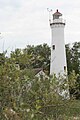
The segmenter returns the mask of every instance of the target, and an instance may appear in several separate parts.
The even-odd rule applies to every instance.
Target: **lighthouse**
[[[56,75],[61,74],[61,75],[67,73],[67,69],[66,56],[65,46],[64,35],[64,31],[65,23],[63,19],[62,18],[62,12],[61,14],[58,10],[53,14],[53,18],[50,24],[52,37],[51,44],[51,56],[50,69],[50,73],[51,75],[56,74]]]

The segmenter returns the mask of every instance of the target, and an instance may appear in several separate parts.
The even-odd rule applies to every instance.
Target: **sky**
[[[63,14],[63,18],[66,20],[65,33],[65,41],[66,45],[68,43],[79,42],[80,40],[80,0],[41,0],[0,0],[0,39],[0,52],[7,50],[8,51],[12,51],[17,48],[24,48],[28,45],[37,45],[45,43],[51,45],[51,31],[49,23],[49,12],[47,11],[47,7],[48,8],[53,10],[51,14],[53,14],[56,10],[57,9]]]

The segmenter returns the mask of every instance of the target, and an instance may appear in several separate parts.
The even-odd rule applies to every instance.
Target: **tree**
[[[28,69],[43,68],[43,69],[49,76],[50,70],[50,52],[51,54],[50,47],[46,44],[42,44],[44,45],[36,45],[38,46],[31,45],[33,46],[28,45],[26,48],[21,50],[22,49],[17,49],[13,52],[11,54],[10,60],[14,62],[15,63],[19,64],[21,70]],[[69,75],[74,71],[75,71],[75,75],[79,74],[78,75],[78,76],[76,80],[76,88],[75,88],[77,92],[76,94],[76,98],[79,98],[80,94],[79,95],[80,91],[80,58],[79,60],[80,56],[80,42],[74,42],[72,46],[69,44],[66,45],[66,51],[67,59],[67,63],[68,75]],[[70,90],[71,95],[72,93],[73,89],[72,91]]]
[[[32,46],[28,45],[25,49],[21,50],[22,49],[17,49],[13,52],[11,52],[10,57],[11,55],[10,59],[16,63],[19,64],[21,70],[22,69],[29,68],[27,69],[31,68],[35,69],[33,68],[43,68],[49,75],[50,63],[50,48],[47,44],[43,44],[43,45]]]
[[[62,89],[66,89],[66,85],[64,88],[64,84],[59,84],[58,78],[54,75],[53,77],[51,76],[47,78],[42,76],[40,76],[40,78],[34,76],[34,72],[25,70],[17,70],[14,63],[13,64],[6,62],[8,63],[3,66],[5,67],[0,67],[0,105],[0,119],[3,120],[9,120],[7,119],[14,120],[39,120],[43,119],[45,120],[58,119],[62,119],[66,117],[70,112],[69,108],[71,107],[70,104],[70,100],[62,99],[64,98],[57,93],[58,87]],[[74,111],[71,115],[76,114],[77,115],[79,114]],[[61,79],[59,75],[59,80]],[[32,75],[33,73],[33,77]],[[72,106],[73,108],[73,105]]]
[[[36,45],[38,46],[31,45],[33,46],[29,45],[25,48],[21,50],[22,49],[17,49],[13,52],[11,52],[10,57],[11,60],[16,63],[19,64],[20,68],[20,69],[31,68],[42,68],[49,73],[50,71],[50,58],[51,52],[50,47],[46,44],[42,44],[44,45]],[[76,74],[80,74],[80,58],[79,60],[80,56],[80,42],[76,42],[72,44],[74,45],[72,46],[69,44],[66,45],[66,51],[67,61],[68,75],[74,70],[75,70]]]
[[[46,44],[42,44],[44,45],[38,45],[34,47],[35,46],[27,46],[27,48],[23,50],[25,53],[25,50],[27,54],[30,55],[31,55],[32,64],[33,68],[39,68],[43,67],[45,69],[49,71],[50,63],[50,47]]]
[[[71,48],[72,52],[72,65],[74,71],[75,69],[76,74],[80,74],[80,42],[77,43],[76,41],[73,45],[72,50]]]
[[[66,45],[66,50],[67,58],[67,62],[68,74],[69,76],[74,73],[75,73],[75,76],[77,76],[75,84],[75,88],[70,89],[70,93],[73,94],[74,94],[74,96],[78,99],[80,99],[79,95],[80,97],[80,42],[76,42],[72,44],[74,45],[72,46],[71,48],[69,44]]]
[[[6,55],[7,51],[2,52],[4,53],[0,53],[0,64],[1,66],[3,63],[3,66],[7,58],[5,55]]]
[[[68,72],[69,75],[71,71],[72,72],[74,69],[76,73],[76,74],[80,74],[80,42],[76,42],[72,44],[74,45],[72,46],[71,48],[69,43],[68,45],[67,43],[66,48],[67,62]]]
[[[61,118],[62,120],[65,114],[65,118],[70,112],[69,107],[71,103],[70,104],[70,100],[67,100],[63,98],[59,93],[58,95],[58,88],[64,89],[65,90],[67,88],[64,81],[63,84],[59,84],[59,80],[63,79],[62,78],[60,75],[58,79],[54,74],[53,78],[52,76],[48,76],[48,78],[45,77],[45,79],[41,74],[40,78],[36,77],[34,72],[33,69],[27,69],[29,67],[24,67],[25,69],[17,69],[16,64],[16,60],[20,65],[22,62],[23,66],[25,63],[31,65],[33,64],[32,61],[33,57],[36,53],[35,54],[33,52],[32,52],[28,54],[26,49],[24,52],[19,50],[15,55],[15,52],[11,54],[14,55],[9,58],[4,57],[4,64],[1,64],[0,67],[0,119],[3,120],[9,120],[7,119],[14,120],[27,120],[25,119],[32,120],[39,120],[43,119],[45,120],[54,119],[58,119]],[[76,82],[75,75],[76,74],[72,74],[72,77],[69,77],[70,89],[70,90],[74,88],[75,82]],[[73,84],[73,77],[74,79],[74,86],[72,83],[71,85],[71,81]],[[74,114],[78,115],[78,113],[74,112]],[[28,59],[30,62],[26,61]],[[32,53],[33,53],[33,55],[31,55]],[[71,114],[72,116],[74,115],[72,114]],[[40,54],[42,55],[41,52]],[[45,56],[44,54],[43,56]],[[46,56],[45,58],[47,58]],[[31,62],[31,64],[29,63]],[[29,59],[30,58],[32,59]],[[34,61],[35,63],[35,60]]]

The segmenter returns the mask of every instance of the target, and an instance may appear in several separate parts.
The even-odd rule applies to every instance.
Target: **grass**
[[[73,101],[69,100],[71,101],[65,102],[65,104],[59,105],[54,106],[54,105],[49,107],[49,106],[45,108],[47,109],[44,110],[46,115],[50,115],[47,117],[52,118],[48,120],[80,120],[80,100],[71,100]]]
[[[68,105],[67,104],[65,108],[63,107],[61,111],[62,111],[61,116],[64,116],[62,117],[63,119],[61,120],[80,120],[80,100],[73,100],[69,102]]]

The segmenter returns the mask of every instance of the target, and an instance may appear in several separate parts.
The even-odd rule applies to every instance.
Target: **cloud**
[[[53,9],[53,13],[57,10],[55,9],[59,9],[60,12],[63,13],[63,16],[66,20],[66,25],[65,29],[66,35],[65,33],[66,42],[72,42],[76,40],[80,40],[79,34],[76,33],[80,30],[80,23],[79,25],[80,17],[80,12],[79,14],[80,8],[80,1],[78,0],[77,1],[77,2],[72,0],[68,1],[61,0],[63,1],[57,0],[56,1],[50,0],[0,0],[0,32],[4,33],[3,35],[3,39],[1,39],[3,42],[5,38],[5,50],[9,45],[11,48],[14,47],[16,44],[16,47],[23,47],[27,44],[39,44],[45,42],[49,44],[50,44],[51,38],[51,33],[49,23],[49,18],[47,8],[49,8]],[[2,46],[1,44],[0,47]]]
[[[0,0],[0,9],[5,9],[3,8],[11,7],[16,8],[17,6],[17,8],[21,6],[21,4],[22,0]]]

